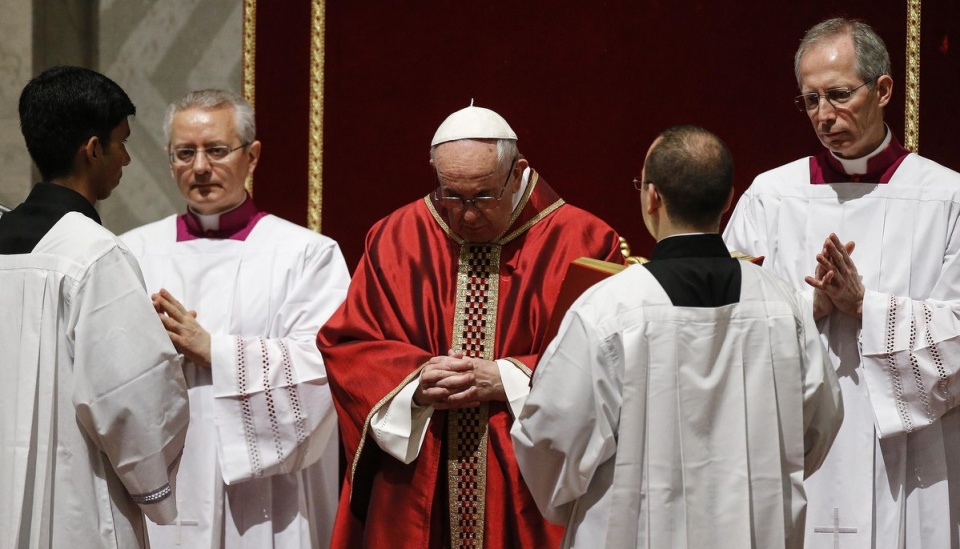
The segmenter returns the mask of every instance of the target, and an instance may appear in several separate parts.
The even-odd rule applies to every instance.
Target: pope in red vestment
[[[519,473],[509,430],[526,394],[528,380],[548,342],[543,338],[567,264],[581,256],[623,262],[617,233],[594,215],[564,203],[516,151],[516,138],[503,119],[491,111],[471,106],[450,116],[438,130],[430,156],[438,178],[438,190],[377,222],[367,235],[365,253],[352,280],[346,301],[318,334],[318,345],[325,358],[347,457],[347,469],[333,539],[333,547],[557,547],[563,530],[544,521]],[[503,167],[509,163],[505,182]]]

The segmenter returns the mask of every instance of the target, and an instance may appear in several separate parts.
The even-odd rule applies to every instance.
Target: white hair
[[[497,159],[498,167],[502,169],[505,168],[509,169],[510,164],[519,156],[517,141],[513,139],[497,139]],[[430,147],[430,160],[435,161],[436,150],[442,143]]]
[[[241,96],[233,92],[220,89],[206,89],[189,92],[168,106],[165,116],[163,128],[166,141],[169,145],[173,119],[176,113],[192,109],[211,110],[227,106],[232,107],[234,111],[236,132],[242,143],[249,144],[255,140],[256,130],[254,111],[250,104]]]

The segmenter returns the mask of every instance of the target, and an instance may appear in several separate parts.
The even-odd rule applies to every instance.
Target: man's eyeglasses
[[[246,147],[250,143],[244,143],[234,148],[224,145],[209,147],[203,149],[181,148],[175,149],[169,154],[171,163],[187,165],[192,165],[198,154],[204,154],[209,162],[214,163],[220,162],[235,151]]]
[[[855,92],[867,85],[873,83],[877,78],[873,78],[854,88],[850,88],[844,87],[828,89],[822,95],[815,92],[805,93],[797,96],[794,101],[800,111],[811,111],[819,108],[821,98],[825,99],[833,105],[841,105],[849,102]]]
[[[645,184],[649,184],[650,182],[649,181],[643,182],[639,177],[635,177],[632,182],[636,190],[641,191],[643,190],[643,185]]]
[[[498,205],[506,186],[510,179],[517,158],[515,157],[512,162],[504,182],[497,196],[487,195],[476,196],[469,199],[454,195],[447,195],[447,190],[442,188],[437,173],[438,186],[434,191],[433,196],[444,208],[452,210],[457,210],[465,208],[470,205],[480,210],[489,210],[494,208]]]

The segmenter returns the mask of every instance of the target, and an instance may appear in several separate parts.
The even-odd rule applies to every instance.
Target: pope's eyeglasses
[[[470,205],[480,210],[489,210],[494,208],[498,205],[506,186],[510,179],[517,158],[515,157],[512,162],[504,182],[497,196],[487,195],[476,196],[469,199],[454,195],[445,194],[450,192],[443,188],[437,173],[438,186],[434,191],[433,196],[444,208],[452,210],[459,210],[465,208]]]

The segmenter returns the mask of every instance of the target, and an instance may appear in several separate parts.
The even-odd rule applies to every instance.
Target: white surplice
[[[145,530],[142,512],[155,521],[170,522],[176,518],[174,472],[183,447],[188,418],[187,394],[179,357],[147,298],[136,262],[113,234],[80,213],[72,212],[62,217],[29,254],[0,255],[0,419],[0,548],[130,548],[143,546]]]
[[[573,304],[534,374],[531,391],[511,434],[522,474],[543,514],[553,522],[568,524],[564,547],[605,548],[768,548],[800,546],[804,502],[802,483],[805,469],[814,470],[824,456],[841,418],[839,390],[808,307],[797,292],[753,265],[742,263],[741,302],[717,308],[674,307],[664,290],[643,266],[633,266],[590,289]]]
[[[270,215],[260,219],[245,240],[197,239],[177,242],[175,215],[122,235],[139,260],[150,293],[165,288],[186,307],[197,312],[197,321],[211,333],[212,368],[185,365],[191,404],[191,423],[179,476],[180,519],[172,526],[148,525],[153,547],[230,548],[311,548],[328,546],[339,495],[336,419],[323,361],[315,343],[318,330],[344,299],[350,277],[338,245],[331,239]]]
[[[803,276],[814,274],[817,254],[832,231],[844,242],[856,241],[852,257],[866,290],[861,320],[836,312],[818,323],[838,375],[844,398],[845,418],[836,441],[820,471],[806,482],[809,504],[807,527],[807,547],[878,548],[960,548],[960,416],[953,410],[960,387],[960,175],[914,153],[905,158],[888,183],[810,184],[809,159],[804,158],[759,176],[739,201],[723,236],[729,247],[764,258],[764,266],[813,298]]]

